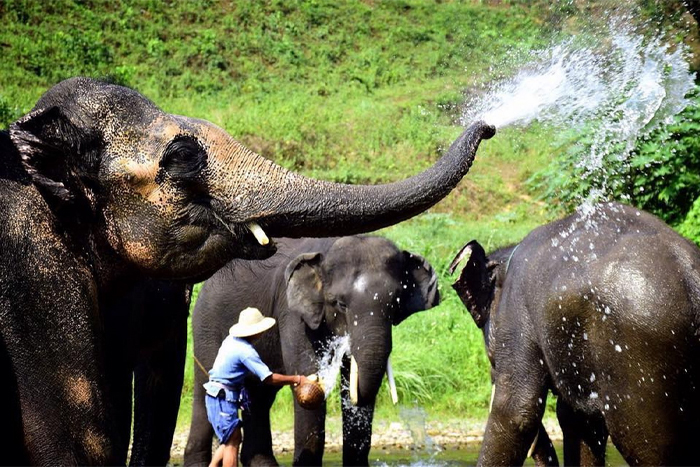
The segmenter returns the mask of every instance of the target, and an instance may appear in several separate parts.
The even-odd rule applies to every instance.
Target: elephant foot
[[[248,465],[255,467],[279,466],[279,464],[274,456],[271,455],[255,454],[249,461]]]

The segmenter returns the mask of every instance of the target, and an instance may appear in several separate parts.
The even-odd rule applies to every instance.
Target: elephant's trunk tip
[[[489,124],[482,120],[479,120],[472,125],[474,126],[479,126],[481,130],[481,139],[489,139],[493,137],[496,133],[496,126]]]

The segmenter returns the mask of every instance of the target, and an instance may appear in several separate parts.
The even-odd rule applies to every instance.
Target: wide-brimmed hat
[[[238,337],[245,337],[255,335],[267,330],[274,326],[276,322],[275,318],[268,317],[264,317],[260,311],[257,308],[249,307],[240,312],[238,323],[233,325],[230,329],[229,333],[233,336]]]

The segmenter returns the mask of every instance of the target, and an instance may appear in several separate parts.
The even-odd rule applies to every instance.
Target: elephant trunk
[[[373,405],[382,383],[384,375],[387,370],[387,364],[392,347],[391,340],[391,327],[387,329],[382,329],[375,332],[361,332],[354,340],[351,332],[351,357],[350,386],[349,390],[351,402],[355,405],[362,407]]]
[[[429,169],[405,180],[382,185],[349,185],[311,179],[291,172],[239,146],[233,149],[234,154],[225,157],[219,172],[225,183],[220,184],[219,199],[223,200],[226,220],[237,224],[258,225],[269,235],[290,237],[348,235],[375,230],[400,222],[424,211],[445,197],[469,171],[480,141],[492,137],[495,133],[494,127],[478,122],[471,125],[451,146],[444,156]],[[264,235],[256,235],[259,241],[264,240]]]

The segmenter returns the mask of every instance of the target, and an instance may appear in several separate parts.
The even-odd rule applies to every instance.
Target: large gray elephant
[[[697,437],[700,432],[700,250],[651,214],[620,204],[608,203],[581,210],[566,218],[538,228],[517,245],[495,251],[487,257],[478,242],[470,241],[452,262],[451,269],[465,265],[453,286],[483,332],[495,391],[478,464],[482,465],[521,465],[541,422],[548,390],[557,395],[557,415],[564,434],[564,465],[604,465],[607,435],[630,465],[700,465]]]
[[[387,361],[392,349],[392,328],[414,313],[435,306],[439,301],[436,272],[422,257],[399,249],[390,241],[381,237],[349,236],[338,238],[281,239],[277,254],[268,260],[252,262],[233,260],[204,283],[194,308],[192,320],[195,356],[205,368],[211,368],[221,343],[241,310],[249,306],[257,307],[267,316],[276,317],[278,325],[256,347],[273,371],[289,374],[310,374],[319,372],[319,361],[329,342],[338,336],[349,335],[351,357],[344,357],[341,372],[341,407],[343,418],[343,464],[348,465],[368,465],[374,403],[387,367]],[[275,465],[270,429],[269,410],[279,389],[251,380],[245,383],[251,395],[251,410],[244,413],[244,438],[241,455],[244,464]],[[294,465],[321,465],[324,447],[326,406],[310,411],[295,403],[295,442]],[[202,384],[207,381],[207,375],[196,366],[191,429],[185,453],[185,465],[209,465],[213,431],[207,420]]]
[[[446,196],[469,170],[480,140],[494,135],[494,129],[479,122],[467,129],[433,167],[407,180],[380,186],[354,186],[312,180],[286,170],[244,148],[221,129],[206,121],[165,113],[145,97],[127,88],[84,78],[72,78],[53,87],[42,96],[32,111],[0,133],[0,318],[0,374],[6,375],[0,390],[6,435],[0,438],[3,461],[11,464],[104,465],[124,464],[128,446],[108,380],[103,317],[105,310],[144,277],[194,282],[205,279],[233,258],[265,259],[275,253],[275,245],[267,236],[337,235],[367,231],[389,225],[418,214]]]

